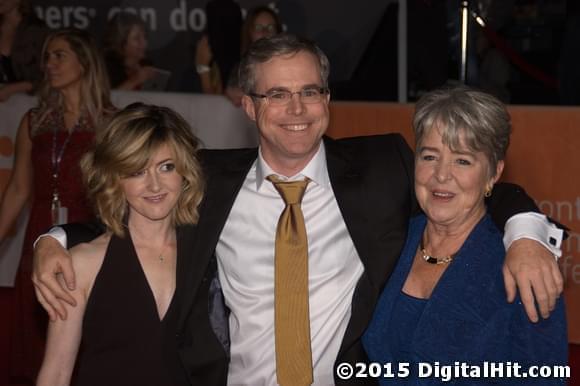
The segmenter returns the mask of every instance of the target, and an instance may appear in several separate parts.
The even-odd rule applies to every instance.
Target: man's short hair
[[[310,53],[317,59],[322,82],[321,87],[328,87],[328,79],[330,68],[328,58],[316,44],[310,40],[290,34],[283,33],[267,38],[260,39],[251,44],[248,50],[241,60],[239,70],[239,86],[246,95],[255,92],[255,83],[256,79],[254,69],[257,64],[264,63],[275,57],[287,55],[293,55],[302,52],[306,52]]]

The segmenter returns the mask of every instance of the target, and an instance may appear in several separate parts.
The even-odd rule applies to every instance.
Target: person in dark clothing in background
[[[207,30],[198,42],[196,50],[196,70],[200,78],[203,93],[210,94],[223,94],[233,68],[240,61],[240,49],[242,18],[241,10],[238,4],[231,0],[212,0],[206,4]]]

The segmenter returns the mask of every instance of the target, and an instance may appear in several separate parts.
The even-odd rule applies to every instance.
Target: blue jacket
[[[566,323],[563,300],[559,300],[549,319],[534,323],[529,321],[519,297],[513,304],[507,303],[502,273],[502,266],[505,254],[500,233],[489,217],[485,216],[471,233],[437,284],[421,315],[412,339],[406,349],[412,352],[413,363],[408,363],[411,376],[403,378],[381,378],[381,384],[396,385],[434,385],[443,383],[441,377],[417,377],[419,366],[426,370],[427,366],[419,363],[427,363],[434,370],[436,361],[442,366],[462,362],[472,365],[479,365],[485,362],[518,362],[522,367],[520,373],[535,365],[567,365],[567,342]],[[421,215],[411,219],[407,241],[397,266],[382,294],[371,322],[363,338],[363,344],[371,361],[392,365],[393,373],[397,373],[397,360],[389,348],[386,333],[392,312],[397,312],[393,305],[407,277],[426,224],[425,216]],[[490,378],[455,378],[445,385],[565,385],[565,378]],[[504,365],[504,375],[510,366]],[[480,369],[483,376],[483,365]]]

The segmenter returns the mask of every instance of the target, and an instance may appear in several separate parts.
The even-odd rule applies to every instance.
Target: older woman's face
[[[490,178],[490,164],[484,153],[471,151],[465,144],[461,134],[460,148],[453,151],[442,142],[442,137],[438,128],[434,127],[426,132],[422,141],[418,146],[416,150],[415,181],[415,189],[418,202],[430,221],[436,224],[452,227],[457,227],[477,221],[485,213],[484,196],[486,189],[490,188],[500,175],[503,167],[503,161],[499,165],[494,176]]]

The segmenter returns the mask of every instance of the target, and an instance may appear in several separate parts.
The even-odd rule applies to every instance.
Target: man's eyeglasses
[[[309,87],[311,88],[306,88],[299,91],[293,92],[286,90],[277,90],[271,91],[265,94],[250,93],[249,96],[256,98],[265,99],[269,104],[281,106],[287,104],[291,101],[294,94],[298,94],[299,99],[302,103],[309,104],[320,102],[329,91],[327,87]]]

